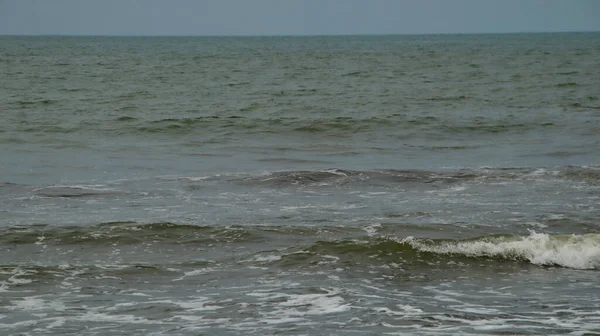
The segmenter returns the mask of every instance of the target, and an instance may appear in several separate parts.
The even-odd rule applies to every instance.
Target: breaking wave
[[[223,244],[267,243],[273,241],[286,241],[279,251],[255,251],[260,254],[274,252],[277,259],[287,266],[301,266],[317,262],[324,257],[333,257],[353,265],[381,262],[385,264],[397,264],[403,267],[423,265],[450,265],[455,262],[470,263],[477,259],[522,262],[543,266],[553,266],[577,269],[600,269],[600,233],[561,235],[532,232],[528,235],[488,235],[474,238],[456,239],[434,239],[411,237],[384,237],[364,236],[358,228],[306,226],[205,226],[168,223],[109,222],[90,226],[58,226],[37,225],[0,229],[0,244],[7,247],[20,245],[59,246],[73,245],[84,246],[104,246],[108,248],[115,246],[159,244],[189,246],[217,247]]]
[[[409,245],[418,251],[447,255],[460,255],[470,257],[479,257],[496,258],[520,261],[527,261],[536,265],[559,266],[577,269],[600,269],[600,234],[568,235],[553,235],[532,232],[529,236],[489,236],[466,240],[432,240],[409,237],[405,238],[401,242]]]
[[[402,238],[382,238],[363,240],[321,241],[301,250],[294,249],[281,258],[282,264],[290,266],[298,266],[304,264],[323,264],[323,258],[339,260],[343,264],[351,264],[356,266],[378,262],[402,268],[419,267],[455,267],[456,263],[469,264],[484,259],[491,261],[510,261],[535,265],[561,267],[586,270],[600,270],[600,234],[568,235],[552,235],[532,232],[529,236],[507,235],[495,235],[459,240],[431,239],[410,237]]]

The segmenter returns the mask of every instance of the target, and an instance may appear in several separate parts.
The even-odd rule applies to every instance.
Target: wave
[[[0,265],[0,292],[5,291],[11,287],[16,286],[22,287],[32,283],[34,287],[36,282],[40,282],[49,283],[55,281],[60,281],[66,278],[73,279],[76,277],[85,279],[118,278],[129,276],[142,276],[165,275],[173,274],[175,271],[167,266],[193,266],[199,268],[207,267],[211,263],[205,262],[196,262],[172,265],[134,264],[115,264],[111,265],[91,264],[34,265],[30,264],[23,265],[15,264]]]
[[[401,244],[408,244],[417,251],[433,253],[441,255],[456,255],[476,258],[480,257],[521,261],[527,261],[535,265],[558,266],[577,269],[600,269],[600,234],[568,235],[553,235],[531,232],[530,236],[510,236],[504,235],[488,236],[465,240],[433,240],[410,237],[400,240]]]
[[[225,173],[203,176],[161,176],[151,178],[160,181],[176,180],[180,182],[185,189],[194,190],[205,186],[218,184],[265,188],[340,187],[362,187],[417,189],[427,190],[450,187],[459,184],[511,183],[513,181],[525,181],[548,182],[561,181],[584,185],[595,186],[600,183],[600,165],[585,165],[547,168],[509,167],[501,168],[487,167],[461,168],[450,171],[434,171],[411,169],[394,169],[354,170],[333,168],[329,169],[273,171],[262,173]],[[131,196],[136,193],[126,190],[120,184],[90,185],[25,185],[6,182],[0,182],[0,191],[16,193],[29,197],[87,199],[99,199],[117,196]],[[307,161],[291,159],[281,159],[293,163],[304,163]],[[314,163],[323,164],[327,161]]]
[[[259,252],[248,261],[274,262],[286,267],[302,267],[307,265],[322,264],[324,259],[334,259],[351,266],[370,265],[378,262],[403,268],[420,267],[451,267],[456,263],[471,264],[486,259],[493,261],[509,261],[538,265],[593,270],[600,269],[600,234],[595,233],[564,235],[556,235],[532,232],[528,235],[491,235],[462,239],[436,239],[409,237],[400,238],[387,236],[383,237],[365,236],[363,230],[359,228],[308,226],[232,226],[226,227],[177,224],[165,222],[145,224],[134,222],[110,222],[90,226],[62,227],[38,225],[0,229],[0,245],[6,246],[25,245],[61,246],[69,245],[86,246],[103,246],[110,248],[114,246],[159,244],[163,245],[198,246],[217,248],[223,244],[260,244],[271,245],[274,241],[285,242],[279,250]]]
[[[261,242],[276,237],[287,235],[298,237],[304,236],[311,237],[324,234],[361,232],[361,230],[349,228],[326,228],[313,226],[305,227],[283,226],[207,226],[187,224],[177,224],[169,222],[143,223],[132,221],[125,221],[121,222],[109,222],[85,226],[61,226],[37,225],[14,227],[0,229],[0,245],[24,245],[28,244],[61,246],[62,245],[109,245],[113,244],[126,245],[144,244],[150,242],[155,243],[185,245],[206,245],[224,243],[246,243]]]
[[[562,83],[559,83],[554,86],[558,88],[569,87],[574,87],[579,86],[579,84],[574,82],[566,82]]]
[[[20,227],[1,230],[0,244],[10,244],[14,245],[29,244],[60,245],[92,245],[115,244],[127,245],[140,244],[150,241],[171,244],[207,244],[223,242],[246,242],[259,238],[242,228],[219,228],[203,226],[175,224],[166,222],[145,224],[134,222],[111,222],[90,226],[69,226],[63,227],[43,226],[36,226],[29,228]]]
[[[151,135],[163,134],[168,135],[181,135],[202,133],[217,135],[234,131],[246,134],[316,134],[327,137],[349,137],[359,133],[388,132],[391,136],[401,131],[404,135],[408,134],[417,135],[427,132],[434,132],[442,134],[487,133],[508,133],[523,132],[544,127],[543,124],[522,120],[515,122],[514,118],[505,120],[484,120],[480,118],[458,122],[454,120],[447,120],[434,116],[416,116],[400,113],[374,117],[355,117],[349,116],[310,118],[288,117],[256,117],[244,115],[250,113],[248,109],[255,110],[260,110],[260,106],[253,106],[240,109],[240,115],[235,114],[222,116],[216,115],[208,115],[196,117],[176,118],[167,118],[155,120],[145,120],[129,115],[122,115],[102,125],[89,125],[84,123],[62,131],[96,132],[100,131],[112,136]],[[48,133],[48,125],[40,124],[26,129],[27,132],[37,132]],[[53,132],[61,132],[60,127]]]
[[[15,104],[22,106],[35,105],[45,105],[54,104],[59,102],[59,100],[45,99],[39,99],[37,100],[20,100],[15,102]]]
[[[559,169],[559,175],[564,178],[578,181],[596,183],[600,183],[600,166],[566,166]]]
[[[334,169],[329,169],[325,170],[290,171],[276,172],[271,172],[266,174],[235,178],[231,180],[241,184],[259,185],[262,186],[281,187],[290,185],[303,186],[314,186],[337,185],[337,186],[363,184],[378,185],[386,186],[391,184],[406,183],[428,184],[429,185],[439,183],[450,183],[458,181],[462,176],[462,174],[450,174],[438,173],[422,170],[387,170],[365,171]]]
[[[429,100],[434,101],[458,101],[463,100],[472,99],[472,98],[462,95],[458,96],[441,96],[429,98]]]
[[[275,260],[287,266],[295,266],[309,264],[322,264],[324,259],[340,260],[343,264],[368,265],[378,262],[406,269],[413,267],[452,267],[457,263],[467,264],[472,263],[479,263],[482,258],[492,261],[509,261],[544,266],[550,266],[589,270],[600,270],[600,234],[568,235],[552,235],[532,232],[529,236],[505,235],[495,235],[459,240],[406,237],[401,239],[395,238],[371,238],[364,240],[321,241],[302,249],[295,249]]]
[[[291,117],[283,118],[252,118],[236,115],[228,116],[205,116],[193,118],[170,118],[140,123],[136,125],[128,125],[126,132],[132,131],[139,133],[174,133],[180,134],[188,132],[192,133],[199,130],[210,131],[217,134],[229,131],[242,131],[249,134],[258,133],[264,134],[297,133],[320,133],[324,135],[337,136],[373,129],[377,127],[393,126],[393,121],[385,118],[364,118],[340,117],[328,119],[323,118],[317,119],[304,119]],[[133,131],[129,127],[134,127]]]
[[[464,168],[453,171],[442,171],[383,169],[379,170],[359,170],[337,169],[277,171],[254,175],[238,174],[229,175],[225,174],[205,177],[201,179],[195,178],[179,178],[183,180],[187,180],[191,183],[214,183],[215,181],[245,185],[251,185],[267,187],[304,186],[333,186],[358,185],[381,186],[385,187],[394,185],[436,187],[467,181],[486,182],[486,181],[537,180],[547,179],[552,180],[559,179],[575,181],[593,184],[600,181],[600,166],[567,166],[552,169],[532,168],[495,168],[491,167],[469,168]]]
[[[158,176],[156,180],[176,180],[189,184],[185,187],[194,189],[205,184],[213,185],[218,183],[277,188],[309,186],[313,187],[348,186],[395,187],[393,186],[434,188],[447,186],[457,183],[474,183],[503,182],[517,180],[553,181],[560,180],[593,185],[600,183],[600,165],[585,165],[583,166],[569,166],[550,168],[510,167],[485,167],[461,168],[450,171],[433,171],[413,169],[392,169],[356,170],[332,168],[328,169],[274,171],[256,174],[248,173],[224,173],[199,177],[195,176]],[[43,185],[33,186],[23,185],[6,182],[0,182],[0,190],[9,190],[25,192],[35,196],[54,198],[102,198],[130,194],[119,185]],[[302,163],[313,161],[285,158],[283,162]],[[318,163],[326,163],[326,161],[314,161]],[[265,161],[278,159],[263,159]]]
[[[33,191],[36,195],[44,197],[59,198],[72,198],[95,197],[110,197],[125,194],[119,191],[110,189],[93,187],[85,186],[65,186],[57,185],[55,186],[48,186],[35,189]]]
[[[10,124],[10,128],[4,127],[7,132],[23,132],[29,135],[88,134],[107,137],[138,137],[202,135],[214,137],[225,136],[261,135],[315,135],[326,138],[346,138],[361,134],[384,134],[393,138],[422,137],[453,137],[457,135],[468,135],[521,134],[532,131],[541,131],[549,126],[562,127],[549,122],[539,122],[517,118],[508,118],[495,120],[478,117],[468,120],[451,120],[434,116],[418,116],[400,113],[373,117],[354,117],[350,116],[310,118],[290,117],[256,117],[249,115],[255,110],[261,110],[260,105],[241,108],[238,114],[221,116],[214,115],[180,118],[168,118],[153,120],[146,120],[138,115],[121,115],[101,123],[96,121],[85,121],[62,123],[41,120],[20,124]]]

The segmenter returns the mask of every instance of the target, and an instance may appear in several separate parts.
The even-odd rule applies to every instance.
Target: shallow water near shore
[[[600,266],[600,66],[600,33],[567,33],[551,34],[295,37],[0,37],[0,108],[3,118],[0,131],[0,334],[12,335],[518,335],[600,335],[600,299],[598,281]]]

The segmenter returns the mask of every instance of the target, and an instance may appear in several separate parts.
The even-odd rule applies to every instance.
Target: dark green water
[[[0,334],[17,335],[518,335],[600,335],[600,299],[598,283],[600,255],[600,33],[571,33],[562,34],[324,37],[147,37],[0,37]]]

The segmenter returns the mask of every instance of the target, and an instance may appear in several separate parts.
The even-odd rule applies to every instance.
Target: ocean
[[[467,35],[262,37],[136,37],[0,36],[0,335],[600,335],[600,33]]]

